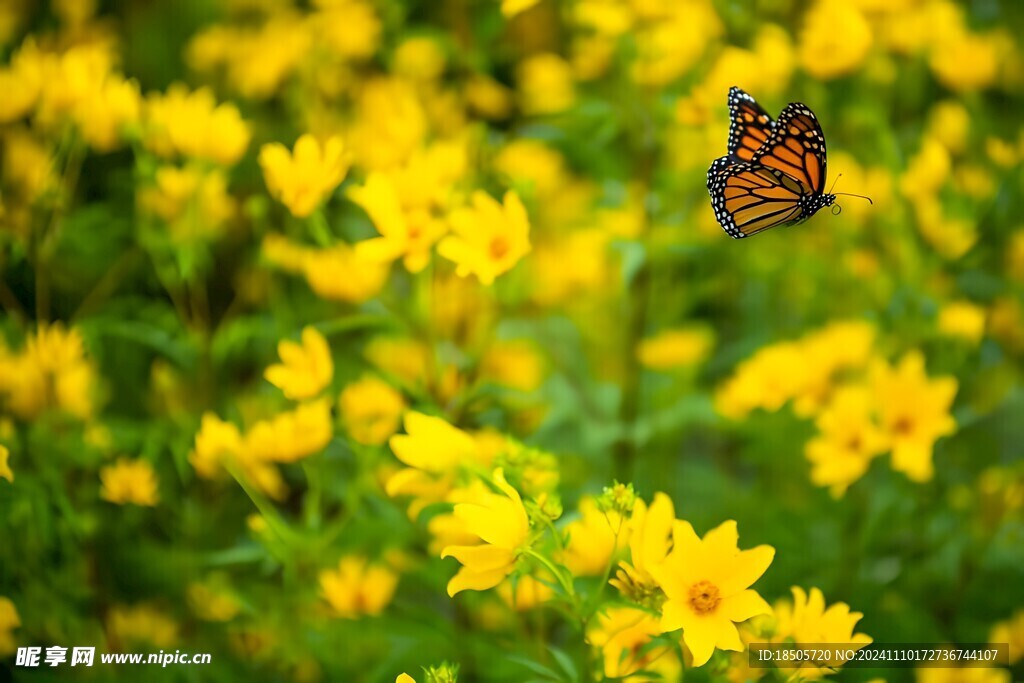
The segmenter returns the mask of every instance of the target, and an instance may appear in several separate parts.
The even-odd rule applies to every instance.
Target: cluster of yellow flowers
[[[333,436],[330,400],[323,395],[333,380],[334,368],[329,347],[324,337],[313,327],[303,329],[301,344],[283,340],[277,348],[282,363],[269,366],[265,372],[266,379],[280,390],[287,399],[299,402],[293,409],[279,412],[269,418],[256,420],[243,435],[237,426],[209,412],[204,415],[189,460],[199,476],[210,479],[220,477],[226,469],[237,468],[232,474],[242,477],[261,492],[279,501],[287,495],[288,488],[278,469],[277,464],[296,462],[323,451]]]
[[[89,421],[96,412],[98,393],[98,370],[94,361],[87,355],[80,332],[76,328],[68,329],[60,323],[46,326],[40,326],[26,341],[23,348],[17,353],[11,352],[0,343],[0,400],[17,419],[31,421],[47,410],[60,410],[82,421]]]
[[[840,603],[826,609],[821,591],[794,589],[794,602],[781,601],[774,610],[750,587],[771,564],[775,550],[767,546],[739,551],[736,522],[726,522],[700,538],[688,522],[675,519],[673,501],[663,493],[656,494],[650,507],[633,493],[632,487],[615,485],[597,499],[583,498],[576,518],[561,527],[555,526],[562,512],[554,494],[557,470],[522,468],[523,459],[510,457],[498,439],[489,450],[481,440],[437,418],[411,412],[406,415],[406,435],[392,436],[391,449],[408,468],[393,475],[386,486],[392,496],[412,496],[411,516],[425,516],[438,502],[454,506],[433,514],[427,524],[442,557],[454,557],[462,566],[448,584],[448,594],[495,589],[506,603],[521,610],[562,600],[571,609],[582,608],[574,578],[586,576],[608,576],[617,564],[620,568],[610,583],[631,606],[605,604],[585,617],[587,641],[600,652],[605,676],[623,677],[642,669],[677,674],[681,663],[670,655],[674,647],[660,635],[681,630],[690,665],[702,666],[717,649],[741,651],[754,634],[774,641],[870,643],[870,638],[852,631],[861,616]],[[736,623],[750,630],[750,638],[742,639]],[[507,477],[514,474],[519,486],[513,486]],[[505,440],[506,450],[521,448]],[[753,617],[775,614],[754,623]]]
[[[950,411],[958,386],[955,377],[929,378],[925,372],[923,355],[917,350],[908,352],[895,366],[874,353],[875,330],[869,322],[837,322],[795,341],[778,343],[764,348],[742,363],[719,390],[715,401],[720,414],[739,420],[758,408],[775,412],[791,401],[796,415],[814,419],[819,433],[805,445],[805,453],[812,466],[811,479],[816,485],[825,486],[837,497],[864,475],[874,457],[890,451],[892,467],[918,483],[933,477],[933,447],[938,438],[952,434],[957,427]]]

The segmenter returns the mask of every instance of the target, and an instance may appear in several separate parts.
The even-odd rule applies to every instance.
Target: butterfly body
[[[716,217],[727,233],[734,238],[742,238],[770,228],[803,222],[822,208],[834,204],[835,195],[823,192],[826,174],[826,152],[824,135],[813,112],[803,104],[793,103],[787,106],[775,122],[745,91],[735,87],[728,93],[731,121],[727,155],[712,162],[707,175],[707,185]]]

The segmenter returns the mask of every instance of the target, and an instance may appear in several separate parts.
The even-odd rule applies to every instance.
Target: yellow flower
[[[8,482],[13,483],[14,479],[14,474],[10,467],[8,462],[10,453],[7,447],[0,443],[0,478],[8,479]]]
[[[719,390],[716,396],[716,407],[721,414],[734,419],[742,418],[754,409],[761,408],[770,411],[778,410],[805,386],[808,369],[800,345],[793,342],[784,342],[762,348],[750,358],[740,363],[735,373]]]
[[[0,657],[6,657],[14,653],[17,648],[13,634],[13,631],[21,626],[20,617],[14,604],[8,597],[0,596]]]
[[[369,563],[366,558],[358,556],[348,556],[341,559],[336,570],[325,570],[320,573],[319,580],[322,595],[338,615],[343,618],[352,619],[365,615],[379,615],[392,600],[398,581],[398,575],[386,567]]]
[[[723,25],[712,3],[704,0],[682,3],[665,3],[655,0],[649,8],[640,8],[641,2],[633,2],[637,15],[647,15],[651,21],[646,22],[634,32],[638,54],[630,70],[631,78],[639,84],[649,86],[661,86],[675,80],[683,75],[695,65],[704,53],[709,43],[722,34]]]
[[[379,336],[373,339],[368,343],[364,351],[365,358],[378,369],[404,386],[412,387],[420,384],[424,381],[430,361],[431,351],[426,345],[412,339]]]
[[[339,244],[329,249],[312,249],[304,252],[302,260],[302,273],[313,292],[323,299],[357,303],[361,303],[377,295],[387,282],[388,270],[386,265],[362,257],[358,251],[345,244]],[[339,273],[344,273],[346,277],[339,277]]]
[[[397,75],[417,81],[431,81],[440,77],[444,72],[446,64],[445,53],[437,40],[427,37],[418,36],[405,39],[396,49],[393,60],[393,70]]]
[[[117,504],[131,504],[143,506],[155,506],[159,499],[158,484],[155,472],[150,464],[143,460],[130,460],[122,458],[115,464],[101,469],[100,476],[102,483],[101,498]]]
[[[372,56],[379,46],[382,24],[375,11],[373,3],[356,0],[321,0],[315,4],[322,6],[322,10],[311,17],[311,24],[319,33],[321,41],[329,50],[346,59],[361,60]]]
[[[771,608],[756,591],[749,588],[766,570],[774,558],[775,550],[766,544],[747,551],[739,551],[736,521],[728,521],[699,538],[688,522],[676,521],[673,530],[673,548],[663,563],[650,569],[651,573],[665,592],[667,599],[663,607],[660,629],[663,633],[683,628],[683,640],[693,655],[693,666],[701,666],[709,660],[715,649],[742,650],[743,646],[734,622],[741,622],[758,615],[771,613]]]
[[[960,259],[974,244],[978,238],[977,229],[971,221],[963,219],[954,219],[944,216],[941,201],[933,195],[922,195],[913,200],[918,230],[931,246],[942,256],[951,260]],[[906,194],[908,185],[904,185],[904,192]]]
[[[642,340],[638,345],[636,352],[640,363],[648,368],[656,370],[668,370],[680,367],[691,366],[704,360],[710,351],[713,343],[713,336],[710,330],[703,328],[676,328],[662,331],[655,336]]]
[[[536,347],[530,340],[497,341],[490,346],[480,361],[480,377],[510,388],[525,392],[535,391],[543,380],[544,365]]]
[[[453,426],[441,418],[430,416],[414,411],[406,413],[404,421],[407,434],[392,436],[389,443],[397,458],[410,467],[428,472],[441,473],[453,470],[463,461],[474,458],[477,451],[477,443],[469,434]]]
[[[540,0],[501,0],[501,13],[507,18],[511,18],[537,5]]]
[[[860,11],[853,5],[836,0],[821,0],[807,12],[800,38],[800,60],[805,71],[818,79],[830,79],[850,73],[858,68],[866,58],[873,42],[871,26]]]
[[[416,683],[415,679],[405,673],[403,673],[396,677],[395,683]]]
[[[993,302],[988,323],[990,334],[1009,350],[1017,352],[1024,351],[1024,311],[1017,297],[1009,295],[997,299]]]
[[[366,377],[349,385],[340,393],[339,406],[343,422],[349,434],[356,442],[367,445],[379,445],[384,443],[397,431],[400,418],[406,407],[402,394],[385,382],[375,377]]]
[[[174,166],[162,166],[155,172],[156,187],[141,189],[138,199],[140,207],[166,222],[173,237],[177,240],[186,242],[204,238],[216,238],[223,232],[225,224],[233,218],[236,212],[235,200],[227,191],[227,178],[222,169],[201,170],[194,167],[178,168]]]
[[[484,285],[491,285],[497,276],[511,269],[530,251],[529,234],[530,227],[527,213],[518,195],[512,191],[505,193],[504,206],[482,191],[473,193],[472,206],[456,210],[450,217],[453,234],[443,239],[438,247],[438,254],[457,263],[457,274],[464,277],[474,273]]]
[[[286,205],[295,217],[308,217],[344,179],[349,168],[350,160],[340,138],[336,136],[329,138],[323,145],[312,135],[306,134],[297,139],[292,154],[280,143],[265,144],[260,150],[259,161],[270,194]]]
[[[42,63],[43,68],[40,97],[36,114],[36,121],[46,128],[58,125],[65,118],[73,115],[78,107],[90,97],[94,97],[109,72],[113,56],[109,46],[97,42],[75,46],[58,55],[52,55]]]
[[[548,585],[554,581],[549,575],[542,576],[546,583],[529,575],[523,575],[514,580],[507,579],[497,586],[496,591],[501,599],[510,607],[518,611],[527,611],[542,605],[547,602],[554,596],[554,590]]]
[[[172,84],[165,95],[156,94],[148,97],[144,117],[146,126],[145,141],[147,147],[160,156],[167,157],[179,155],[208,160],[223,165],[231,165],[238,161],[248,146],[251,134],[235,105],[228,103],[218,105],[211,90],[203,87],[191,93],[182,84]]]
[[[900,180],[901,191],[905,197],[910,198],[923,194],[935,194],[950,176],[952,168],[952,162],[948,150],[939,142],[935,139],[927,137],[922,140],[920,151],[910,161]]]
[[[0,384],[0,390],[7,394],[7,405],[15,415],[28,421],[47,409],[58,408],[82,420],[91,419],[95,409],[93,396],[98,374],[93,362],[86,357],[82,339],[77,329],[66,330],[60,322],[50,325],[41,325],[34,335],[30,335],[21,353],[5,360],[5,377]]]
[[[519,88],[519,100],[522,111],[528,115],[541,115],[561,112],[571,107],[575,100],[575,91],[571,66],[560,56],[550,53],[543,53],[528,57],[521,62],[517,71],[517,80]]]
[[[964,31],[937,42],[930,54],[929,64],[937,79],[947,87],[960,91],[972,91],[990,87],[997,77],[1000,59],[998,43],[991,37],[976,35]]]
[[[675,520],[673,503],[667,495],[659,492],[655,496],[649,508],[641,499],[636,501],[629,523],[630,533],[629,537],[630,561],[620,563],[616,576],[609,582],[625,596],[647,606],[657,589],[657,584],[650,570],[664,561],[670,549],[672,529]]]
[[[828,486],[833,497],[840,497],[852,483],[861,478],[867,470],[872,459],[883,452],[888,445],[885,437],[874,421],[874,397],[865,387],[851,386],[837,391],[826,408],[819,415],[816,422],[820,434],[806,443],[805,448],[806,457],[812,463],[811,481],[818,486]]]
[[[524,185],[540,199],[549,199],[562,190],[570,180],[569,174],[564,157],[559,152],[540,141],[526,138],[518,138],[503,147],[495,158],[493,164],[496,171],[507,176],[517,185]]]
[[[273,19],[256,28],[216,25],[197,34],[187,46],[187,60],[194,69],[201,71],[211,71],[225,66],[227,81],[246,98],[266,98],[276,93],[308,53],[311,46],[310,24],[296,13],[278,12]]]
[[[1014,665],[1024,657],[1024,610],[1018,610],[1008,619],[993,626],[989,641],[993,644],[1005,643],[1009,644],[1009,665]]]
[[[608,254],[609,238],[605,230],[579,230],[561,238],[558,242],[539,245],[530,260],[531,279],[535,284],[532,295],[534,299],[543,305],[550,306],[565,302],[583,302],[583,297],[578,294],[606,291],[620,281],[611,266]]]
[[[408,434],[392,436],[389,443],[396,457],[408,467],[391,475],[387,481],[385,488],[390,497],[409,495],[414,499],[407,512],[414,519],[426,505],[444,500],[452,488],[455,474],[464,461],[478,462],[480,458],[477,442],[467,433],[454,427],[442,419],[411,411],[405,414],[405,427]]]
[[[486,74],[475,74],[469,78],[465,84],[464,94],[468,104],[477,114],[486,119],[499,120],[505,118],[509,113],[512,107],[512,95],[510,90]]]
[[[143,603],[131,606],[113,606],[107,616],[107,628],[109,641],[118,645],[133,644],[147,644],[162,648],[171,647],[178,639],[178,624],[160,609],[152,605]]]
[[[124,138],[127,127],[139,123],[142,99],[136,81],[122,79],[114,76],[108,76],[97,88],[86,96],[73,111],[73,116],[86,142],[98,152],[107,152],[117,148]]]
[[[288,340],[281,341],[278,346],[278,353],[282,362],[268,367],[265,371],[264,375],[268,382],[280,389],[289,400],[302,400],[315,397],[330,384],[333,377],[333,362],[330,348],[322,334],[312,326],[306,326],[302,332],[302,343],[298,344]]]
[[[245,435],[243,452],[261,462],[294,462],[322,451],[333,437],[329,399],[323,398],[301,404],[294,411],[282,412],[270,419],[257,422]]]
[[[863,615],[858,612],[852,612],[844,602],[836,603],[826,608],[824,596],[818,588],[812,588],[809,593],[798,587],[792,587],[793,601],[782,600],[776,603],[774,610],[776,627],[773,642],[794,642],[798,644],[842,643],[852,644],[857,650],[873,641],[870,637],[862,633],[853,633],[856,625]],[[826,674],[828,670],[810,666],[801,666],[797,675],[803,680],[816,680]]]
[[[927,129],[928,137],[937,140],[953,154],[958,154],[964,150],[970,129],[971,117],[964,104],[956,100],[945,100],[934,105],[930,113]]]
[[[949,302],[942,307],[939,313],[938,328],[941,333],[947,336],[960,338],[974,345],[978,344],[984,336],[987,312],[984,308],[966,300]]]
[[[356,249],[360,256],[370,261],[388,262],[404,256],[404,265],[411,273],[421,272],[429,262],[431,247],[445,234],[447,228],[443,221],[437,218],[425,207],[415,207],[407,211],[403,206],[393,181],[389,176],[379,172],[370,173],[363,187],[354,187],[349,192],[350,198],[365,210],[381,237],[362,241],[357,244]]]
[[[238,457],[242,450],[242,437],[237,427],[233,424],[222,420],[212,412],[206,412],[202,417],[200,429],[195,438],[195,446],[187,458],[200,477],[213,478],[223,472],[222,465],[224,458]]]
[[[660,672],[668,680],[674,680],[679,670],[678,660],[672,655],[672,646],[647,647],[661,631],[658,618],[646,611],[632,607],[611,607],[600,613],[598,618],[586,632],[587,642],[601,650],[604,677],[620,680],[645,680],[640,678],[632,679],[630,675],[640,670]]]
[[[569,524],[566,528],[569,539],[563,562],[575,576],[597,576],[602,574],[608,567],[616,552],[625,547],[628,537],[628,525],[621,515],[613,511],[605,512],[599,509],[594,499],[590,497],[584,497],[579,504],[580,517]]]
[[[465,523],[466,529],[483,541],[480,545],[449,546],[443,549],[441,558],[454,557],[463,565],[455,576],[448,582],[447,591],[451,597],[463,590],[485,590],[495,587],[514,570],[517,558],[527,539],[529,528],[529,521],[519,493],[505,481],[503,471],[499,468],[493,474],[494,483],[502,493],[490,493],[482,503],[463,503],[456,505],[454,514]]]
[[[5,97],[0,100],[0,123],[9,123],[24,117],[35,107],[42,89],[44,64],[46,60],[31,39],[26,41],[11,58],[10,63],[6,68],[0,68],[0,92],[5,92]]]
[[[237,598],[220,581],[212,580],[207,582],[193,582],[188,585],[186,593],[189,605],[193,613],[201,620],[214,622],[226,622],[231,620],[240,613],[241,606]]]
[[[3,136],[3,177],[22,196],[30,201],[34,200],[55,186],[57,180],[54,170],[54,162],[45,144],[28,132],[20,129],[15,129]]]
[[[422,147],[428,125],[425,112],[413,84],[404,79],[382,77],[367,80],[358,94],[357,117],[347,137],[352,146],[357,163],[368,171],[380,170],[387,171],[406,163],[414,152]]]
[[[883,362],[877,362],[870,373],[882,429],[892,446],[892,467],[908,476],[911,480],[920,482],[929,480],[933,474],[932,452],[935,442],[941,437],[955,433],[956,423],[949,411],[957,390],[957,380],[952,377],[941,377],[930,381],[925,373],[923,355],[918,351],[911,351],[905,355],[898,366],[894,368]]]

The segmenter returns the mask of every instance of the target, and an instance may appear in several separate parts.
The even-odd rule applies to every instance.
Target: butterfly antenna
[[[863,195],[854,194],[850,193],[835,193],[836,195],[843,196],[852,196],[865,199],[871,204],[873,205],[871,198]],[[832,186],[829,191],[829,194],[833,194],[832,190],[833,190],[842,174],[841,173],[836,176]]]
[[[834,193],[838,196],[852,196],[865,199],[871,204],[873,205],[871,198],[863,195],[854,194],[850,193]]]

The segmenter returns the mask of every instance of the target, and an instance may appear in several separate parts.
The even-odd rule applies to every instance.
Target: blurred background
[[[1024,309],[1024,126],[1024,5],[1010,0],[755,0],[238,0],[204,1],[2,0],[0,14],[0,666],[27,680],[139,680],[132,667],[15,669],[17,646],[91,645],[104,652],[210,652],[211,666],[165,668],[166,680],[388,681],[444,659],[461,664],[461,681],[548,680],[520,660],[551,664],[544,644],[567,649],[579,636],[544,605],[518,605],[494,591],[449,599],[443,588],[456,564],[438,559],[437,509],[456,501],[424,483],[393,484],[400,463],[387,444],[408,409],[440,416],[487,444],[516,442],[519,461],[565,509],[559,525],[585,540],[586,501],[617,479],[646,499],[663,490],[700,533],[735,518],[745,548],[767,542],[778,552],[756,589],[771,603],[810,585],[864,615],[856,628],[880,642],[1009,642],[1019,681],[1024,637]],[[707,166],[726,151],[728,88],[749,91],[774,116],[795,100],[815,111],[828,142],[828,182],[874,201],[839,196],[841,211],[737,242],[717,226],[705,186]],[[844,680],[1010,681],[985,670],[844,670]],[[687,671],[686,680],[747,680],[762,674],[723,666]]]

